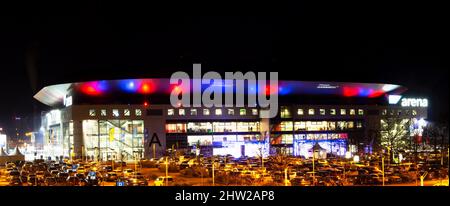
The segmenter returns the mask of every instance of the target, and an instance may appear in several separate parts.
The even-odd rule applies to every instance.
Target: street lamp
[[[215,166],[214,167],[215,164],[214,159],[213,157],[212,168],[212,183],[214,187],[215,185],[215,178],[214,174],[215,170],[214,172]]]
[[[421,186],[424,186],[424,180],[428,173],[429,172],[425,172],[424,174],[420,176]]]
[[[288,168],[286,168],[284,169],[285,177],[285,186],[288,186],[288,178],[287,174]]]
[[[313,156],[312,154],[313,158],[312,162],[313,170],[313,184],[315,187],[315,152],[313,148]]]
[[[165,177],[166,182],[166,186],[168,186],[168,157],[166,157],[166,179]]]
[[[384,156],[382,156],[382,174],[383,186],[385,186],[385,173],[384,160]]]

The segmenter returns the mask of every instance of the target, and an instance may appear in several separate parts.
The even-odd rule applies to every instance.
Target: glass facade
[[[82,120],[83,134],[83,142],[82,155],[91,160],[109,160],[113,159],[120,160],[132,160],[135,158],[142,158],[144,153],[144,124],[143,120]]]

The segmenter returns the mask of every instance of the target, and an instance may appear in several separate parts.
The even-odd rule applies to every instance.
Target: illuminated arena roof
[[[126,79],[122,80],[105,80],[85,82],[59,84],[45,87],[38,92],[33,98],[49,106],[62,106],[65,96],[75,96],[75,99],[110,99],[117,99],[110,103],[116,103],[118,99],[132,96],[139,97],[168,96],[173,89],[184,89],[174,85],[171,85],[169,79]],[[322,96],[334,96],[352,98],[364,98],[369,99],[382,97],[388,94],[399,94],[407,90],[404,86],[389,84],[363,83],[333,82],[286,81],[278,81],[278,91],[280,97],[285,96],[299,96],[303,95]],[[258,92],[257,86],[246,84],[245,92]],[[273,91],[271,87],[269,86],[265,88],[266,91]],[[202,90],[208,87],[210,85],[203,85]],[[229,85],[222,85],[223,88]],[[199,92],[194,90],[191,92]],[[227,90],[223,89],[224,92]]]

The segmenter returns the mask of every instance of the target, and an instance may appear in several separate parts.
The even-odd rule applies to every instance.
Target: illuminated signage
[[[389,95],[388,98],[389,104],[397,104],[400,100],[402,96],[400,95]]]
[[[403,98],[405,99],[402,99],[401,104],[402,107],[428,107],[428,100],[426,99],[407,98]]]
[[[389,104],[395,105],[399,103],[400,101],[400,105],[403,107],[428,107],[428,99],[422,98],[402,98],[402,96],[400,95],[390,95],[389,94],[388,99]]]
[[[65,96],[64,99],[64,106],[68,107],[72,105],[72,96]]]
[[[320,84],[316,87],[319,89],[335,89],[339,87],[340,86],[335,85],[325,84]]]

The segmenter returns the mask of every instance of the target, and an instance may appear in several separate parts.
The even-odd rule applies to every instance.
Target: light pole
[[[385,186],[385,174],[384,159],[384,155],[382,158],[382,174],[383,182],[383,186]]]
[[[315,152],[313,147],[313,159],[312,163],[313,169],[313,186],[315,186]]]
[[[212,164],[212,183],[214,187],[215,185],[215,170],[214,172],[215,166],[214,167],[215,164],[214,159],[213,157]]]
[[[168,186],[168,157],[166,157],[166,179],[165,177],[166,182],[166,186]]]
[[[427,176],[428,172],[425,172],[424,174],[420,176],[421,186],[424,186],[424,178]]]
[[[388,153],[388,158],[389,156],[388,161],[388,165],[390,165],[391,157],[391,152],[390,154],[391,148],[389,147],[387,147]]]
[[[263,147],[259,148],[261,159],[261,169],[265,168],[264,167],[263,151],[263,149],[262,148]]]
[[[347,182],[346,181],[346,178],[345,165],[342,161],[341,159],[341,165],[343,165],[343,181]]]
[[[137,155],[135,152],[135,172],[137,172],[138,168],[138,164]]]
[[[288,178],[287,173],[288,169],[286,167],[284,171],[285,175],[285,186],[288,186]]]

